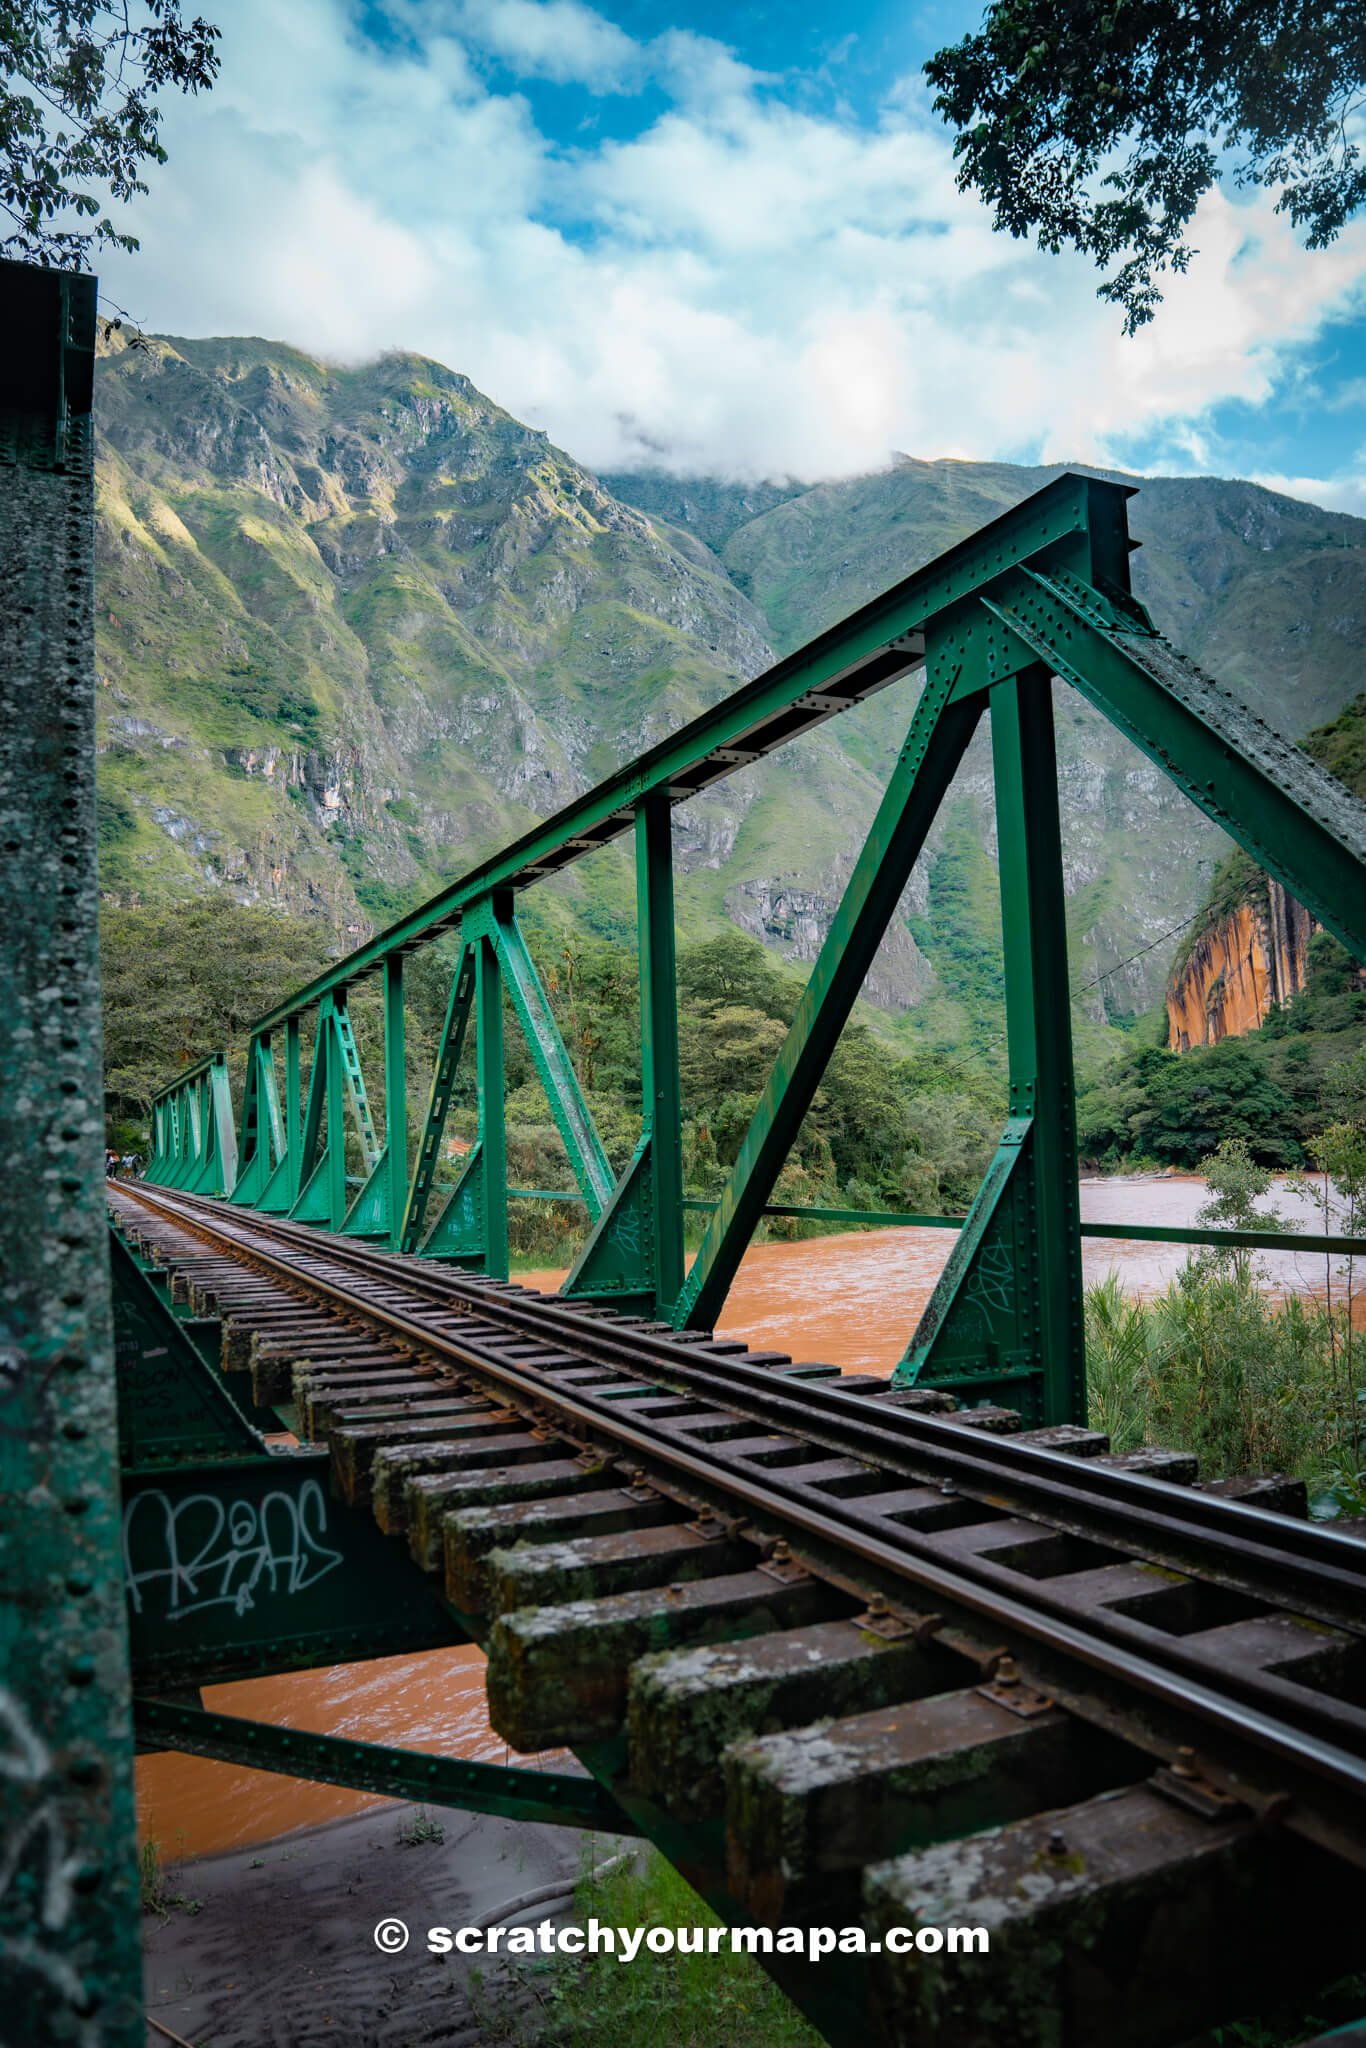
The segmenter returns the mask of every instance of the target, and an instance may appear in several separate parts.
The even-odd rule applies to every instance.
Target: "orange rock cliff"
[[[1200,933],[1169,981],[1166,997],[1170,1049],[1180,1052],[1252,1030],[1305,986],[1309,942],[1318,924],[1273,878],[1265,877],[1266,901],[1243,901]]]

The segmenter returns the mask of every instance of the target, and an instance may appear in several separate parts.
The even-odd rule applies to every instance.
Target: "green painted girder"
[[[153,1124],[154,1151],[147,1164],[146,1177],[156,1184],[214,1196],[230,1194],[237,1180],[237,1142],[226,1057],[221,1051],[196,1067],[154,1105]]]
[[[237,1205],[257,1209],[263,1207],[263,1197],[283,1158],[286,1148],[283,1118],[281,1114],[272,1042],[268,1035],[254,1035],[248,1048],[241,1120],[240,1168],[229,1198]]]
[[[954,693],[961,665],[946,659],[927,668],[927,682],[887,789],[743,1141],[733,1169],[671,1316],[676,1327],[713,1328],[739,1265],[907,883],[930,826],[982,712],[981,693],[958,699]]]
[[[1050,562],[1125,587],[1129,543],[1123,508],[1133,488],[1067,472],[711,708],[330,968],[251,1027],[267,1030],[377,968],[383,959],[459,923],[466,910],[499,889],[523,888],[632,828],[638,801],[652,792],[678,803],[811,728],[855,706],[921,662],[925,622],[985,588],[1016,563]]]
[[[379,1147],[370,1110],[358,1051],[347,1005],[339,1000],[333,1009],[333,1024],[346,1092],[353,1118],[360,1138],[366,1170],[372,1170],[378,1157]]]
[[[171,1749],[327,1784],[475,1813],[630,1835],[640,1830],[593,1777],[449,1757],[276,1725],[139,1695],[134,1698],[134,1728],[143,1750]]]
[[[386,1143],[381,1149],[361,1187],[350,1203],[341,1228],[342,1234],[388,1244],[390,1239],[391,1187],[389,1149]]]
[[[1321,1254],[1366,1255],[1366,1238],[1308,1232],[1273,1231],[1252,1232],[1097,1222],[1083,1219],[1079,1227],[1082,1238],[1223,1245],[1262,1249],[1286,1249]],[[935,1213],[866,1210],[818,1204],[794,1204],[766,1203],[764,1216],[859,1225],[872,1229],[895,1228],[935,1228],[959,1231],[964,1227],[966,1217]],[[578,1202],[583,1198],[559,1189],[510,1189],[511,1199]],[[684,1210],[712,1213],[717,1203],[709,1198],[684,1196]]]
[[[390,1238],[390,1188],[387,1163],[379,1175],[380,1149],[370,1114],[344,988],[324,997],[319,1005],[307,1103],[299,1159],[300,1189],[288,1212],[292,1219],[343,1231],[354,1216],[358,1224],[351,1234]],[[354,1206],[349,1202],[346,1163],[347,1109],[349,1104],[359,1134],[366,1167],[365,1182]]]
[[[481,1145],[476,1141],[466,1157],[459,1177],[448,1193],[433,1225],[421,1248],[422,1256],[437,1258],[478,1271],[484,1271],[487,1257],[486,1195]]]
[[[509,1271],[503,990],[499,949],[493,936],[486,933],[475,939],[476,973],[475,1005],[478,1120],[478,1183],[482,1205],[483,1270],[488,1277],[506,1281]]]
[[[370,1163],[367,1177],[346,1214],[342,1233],[381,1242],[397,1249],[408,1184],[407,1153],[407,1088],[403,991],[403,955],[394,955],[384,963],[384,1035],[385,1143]]]
[[[399,1246],[405,1252],[416,1252],[421,1240],[441,1158],[441,1146],[475,994],[476,962],[474,949],[466,942],[461,948],[452,978],[451,990],[435,1062],[422,1134],[402,1213]]]
[[[1087,1398],[1070,1002],[1051,676],[1024,651],[1024,665],[989,688],[1008,1042],[1011,1122],[895,1378],[899,1383],[935,1386],[968,1401],[996,1401],[1018,1408],[1029,1425],[1085,1421]],[[965,664],[959,687],[974,677],[980,686],[1019,659],[1023,644],[1012,640],[989,662],[984,651],[997,637],[980,618],[954,636],[948,653]]]
[[[1169,776],[1197,806],[1283,884],[1358,959],[1366,958],[1366,804],[1300,748],[1275,733],[1249,708],[1159,637],[1137,605],[1118,603],[1067,574],[1018,570],[1003,575],[983,602],[992,615],[1076,688]]]
[[[513,909],[511,896],[502,891],[465,922],[471,940],[483,936],[495,948],[504,983],[569,1160],[569,1165],[595,1221],[611,1197],[614,1181],[612,1170]]]
[[[647,1132],[638,1142],[626,1170],[592,1229],[560,1292],[567,1298],[599,1300],[628,1312],[655,1313],[670,1297],[657,1291],[656,1203],[654,1193],[654,1138]]]
[[[682,1115],[679,1085],[675,923],[670,807],[657,792],[642,799],[636,808],[636,901],[638,922],[641,1037],[642,1136],[561,1291],[568,1297],[597,1299],[652,1315],[669,1313],[678,1296],[683,1277]]]

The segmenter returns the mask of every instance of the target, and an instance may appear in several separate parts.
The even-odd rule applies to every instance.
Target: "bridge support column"
[[[385,1166],[387,1170],[387,1216],[389,1243],[396,1250],[400,1246],[408,1181],[408,1123],[406,1041],[404,999],[404,957],[401,953],[386,957],[384,966],[385,1044]]]
[[[903,1382],[946,1389],[967,1403],[999,1401],[1020,1409],[1029,1423],[1085,1423],[1087,1406],[1070,1006],[1050,672],[1028,661],[990,689],[1010,1083],[1009,1118],[1003,1138],[896,1377]]]
[[[476,969],[477,1073],[479,1117],[479,1150],[483,1187],[484,1270],[489,1277],[507,1279],[509,1262],[504,1050],[503,981],[496,939],[486,931],[475,942]]]
[[[0,1244],[0,1490],[9,1505],[0,1561],[0,2026],[6,2040],[136,2048],[143,2038],[128,1649],[120,1542],[113,1349],[104,1193],[95,811],[94,555],[91,404],[97,280],[8,261],[0,265],[7,341],[0,385],[6,444],[0,455],[0,923],[0,1060],[10,1112]],[[157,1135],[169,1146],[171,1118],[160,1117]]]
[[[562,1291],[567,1297],[600,1300],[627,1311],[668,1317],[683,1285],[683,1217],[681,1107],[679,1082],[675,935],[670,802],[663,791],[648,795],[635,806],[636,893],[640,983],[642,1134],[625,1172],[615,1184]]]
[[[666,794],[654,792],[636,806],[636,876],[641,997],[643,1123],[650,1140],[650,1191],[653,1214],[653,1283],[657,1315],[668,1316],[680,1292],[684,1278],[683,1223],[682,1113],[679,1074],[675,916],[672,853],[672,810]]]

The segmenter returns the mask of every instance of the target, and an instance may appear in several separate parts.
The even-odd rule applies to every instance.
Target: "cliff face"
[[[1172,976],[1166,993],[1170,1048],[1179,1052],[1251,1031],[1305,986],[1310,938],[1318,927],[1315,921],[1273,878],[1265,877],[1265,899],[1244,901],[1203,930]]]
[[[1166,994],[1170,1049],[1179,1052],[1251,1031],[1307,985],[1310,942],[1321,927],[1308,911],[1244,854],[1236,851],[1217,872],[1198,936],[1173,967]],[[1366,694],[1347,704],[1335,718],[1309,732],[1303,742],[1305,749],[1357,796],[1366,797]]]

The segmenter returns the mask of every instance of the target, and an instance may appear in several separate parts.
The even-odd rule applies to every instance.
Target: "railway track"
[[[335,1490],[403,1545],[488,1653],[489,1710],[496,1730],[523,1752],[569,1747],[723,1914],[760,1925],[973,1926],[990,1930],[989,1955],[881,1954],[770,1967],[835,2040],[866,1999],[878,2038],[928,2047],[1176,2042],[1362,1963],[1366,1878],[1366,1543],[1303,1520],[1303,1491],[1282,1480],[1198,1483],[1192,1460],[1163,1451],[1114,1458],[1098,1433],[1074,1428],[1024,1432],[1009,1410],[952,1413],[949,1399],[618,1316],[179,1193],[114,1186],[115,1222],[219,1330],[223,1369],[306,1438],[329,1445]]]

